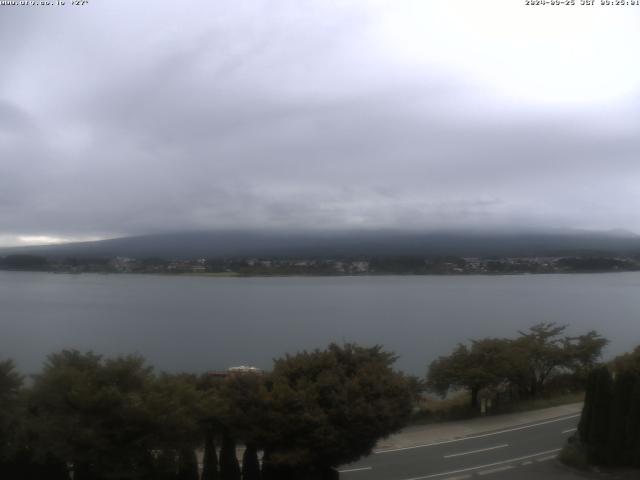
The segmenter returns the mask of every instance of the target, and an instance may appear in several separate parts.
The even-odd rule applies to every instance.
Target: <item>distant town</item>
[[[636,271],[640,270],[640,256],[548,256],[514,257],[448,257],[394,256],[355,258],[255,258],[251,257],[229,258],[203,258],[174,260],[158,258],[134,258],[128,257],[94,258],[50,258],[33,255],[18,254],[0,257],[0,270],[43,271],[59,273],[195,274],[217,276],[270,276],[309,275],[318,276],[396,274],[412,275],[523,274]]]

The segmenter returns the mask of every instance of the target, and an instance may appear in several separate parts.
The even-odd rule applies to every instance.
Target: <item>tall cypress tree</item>
[[[625,455],[625,460],[628,465],[640,468],[640,375],[636,375],[635,384],[631,394],[629,414],[626,428],[627,430],[627,443]]]
[[[246,448],[243,457],[242,476],[243,480],[260,480],[261,478],[260,466],[257,453],[257,448],[254,444],[250,444],[246,446]]]
[[[178,472],[177,476],[178,480],[199,480],[199,476],[197,459],[195,451],[192,449],[189,448],[181,450],[178,463]]]
[[[157,480],[177,480],[177,457],[175,451],[168,449],[163,449],[160,453],[156,461]]]
[[[607,444],[607,463],[611,465],[622,465],[626,456],[626,452],[629,444],[627,428],[629,413],[631,406],[631,399],[634,387],[635,379],[634,375],[628,372],[620,372],[616,377],[613,386],[609,427],[609,438]]]
[[[69,473],[67,463],[57,458],[52,455],[46,455],[46,456],[42,463],[42,470],[45,475],[40,478],[45,478],[48,480],[69,480]]]
[[[262,465],[261,472],[262,480],[278,480],[272,463],[270,459],[270,454],[268,450],[265,450],[263,453]]]
[[[593,412],[589,420],[587,441],[588,449],[588,457],[592,463],[601,464],[605,464],[607,461],[610,419],[612,392],[612,377],[607,367],[601,367],[594,371],[595,377],[596,375],[593,396]]]
[[[74,472],[73,476],[74,480],[97,480],[98,476],[95,473],[93,467],[89,463],[85,462],[74,462]]]
[[[225,430],[222,441],[222,445],[220,453],[220,480],[241,480],[241,473],[236,454],[236,447],[235,440],[230,436],[229,432]]]
[[[596,388],[598,380],[598,370],[593,370],[588,376],[587,380],[584,403],[581,416],[579,421],[578,430],[579,438],[583,444],[588,444],[591,437],[591,433],[590,429],[592,425],[593,421],[595,397]]]
[[[207,429],[205,433],[205,440],[203,464],[202,480],[219,480],[218,465],[218,460],[215,443],[214,434],[211,429]]]

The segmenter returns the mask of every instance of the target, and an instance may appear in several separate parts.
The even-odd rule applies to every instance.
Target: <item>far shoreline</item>
[[[352,273],[330,273],[324,274],[312,273],[306,274],[296,273],[250,274],[235,272],[208,272],[204,273],[188,272],[108,272],[90,271],[78,272],[43,270],[18,270],[0,269],[0,272],[15,273],[43,273],[57,275],[77,276],[82,275],[125,276],[137,276],[207,278],[356,278],[379,277],[439,277],[443,278],[460,277],[502,277],[525,276],[574,275],[621,274],[627,274],[640,273],[640,270],[578,271],[548,272],[479,272],[457,273],[397,273],[389,272],[356,274]]]

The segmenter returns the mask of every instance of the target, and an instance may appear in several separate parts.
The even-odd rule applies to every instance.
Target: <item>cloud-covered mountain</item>
[[[453,255],[458,256],[502,256],[635,254],[640,252],[640,237],[628,232],[602,232],[566,231],[542,232],[467,232],[463,231],[417,232],[394,230],[379,231],[283,232],[249,230],[219,231],[173,233],[119,238],[99,241],[56,245],[2,249],[0,253],[31,253],[54,257],[110,257],[114,256],[180,258],[245,256],[292,257],[390,256],[414,255],[431,256]]]

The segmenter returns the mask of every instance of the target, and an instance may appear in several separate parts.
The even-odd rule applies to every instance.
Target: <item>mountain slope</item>
[[[0,249],[0,254],[28,253],[54,257],[110,257],[114,256],[180,258],[244,256],[284,257],[381,256],[415,255],[428,256],[454,255],[459,256],[512,256],[640,254],[640,237],[628,234],[619,235],[614,232],[595,233],[587,232],[498,233],[484,232],[442,232],[422,233],[398,231],[300,232],[229,231],[211,232],[184,232],[119,238],[92,242]]]

